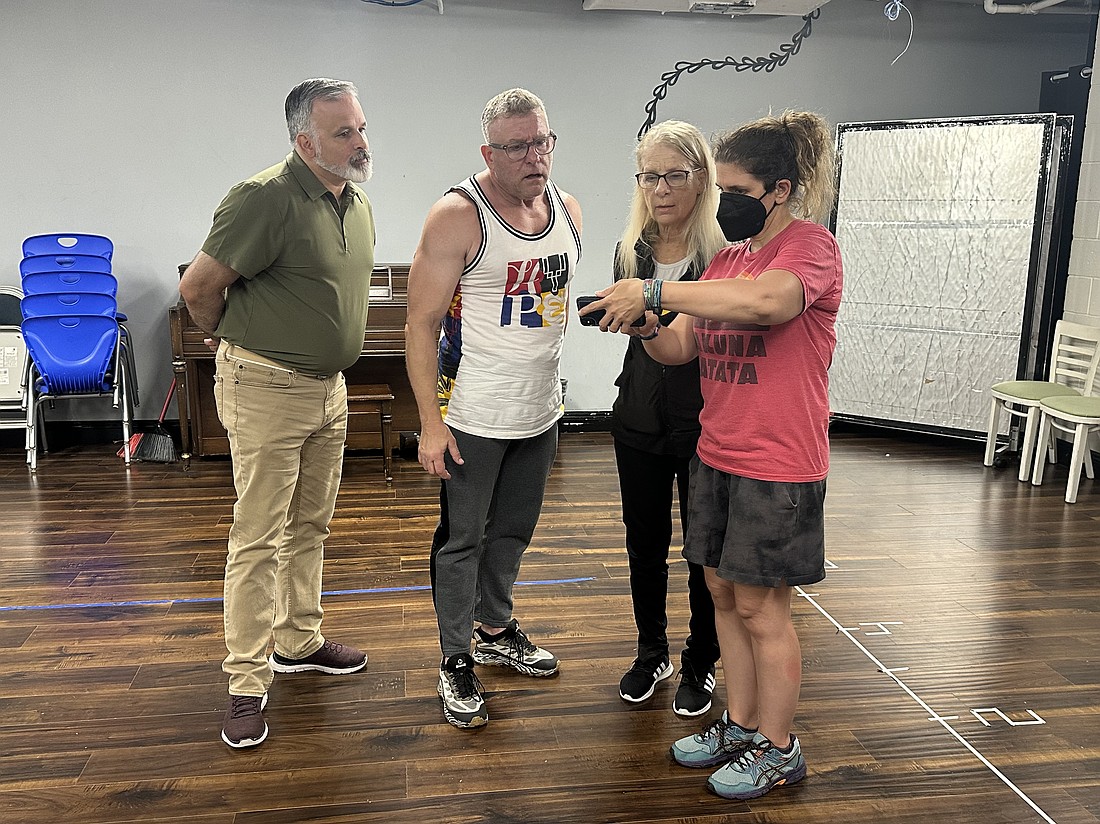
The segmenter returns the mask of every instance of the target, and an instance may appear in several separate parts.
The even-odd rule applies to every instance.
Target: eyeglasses
[[[528,155],[529,151],[533,148],[536,154],[540,156],[548,155],[554,150],[556,142],[556,134],[551,131],[548,135],[538,137],[531,141],[525,142],[516,142],[508,144],[498,144],[487,141],[486,145],[494,149],[503,151],[510,160],[517,161],[524,160]]]
[[[661,180],[665,180],[668,186],[674,189],[686,186],[693,172],[700,170],[698,169],[690,170],[675,170],[662,174],[646,172],[636,174],[635,178],[640,188],[648,190],[655,189]]]

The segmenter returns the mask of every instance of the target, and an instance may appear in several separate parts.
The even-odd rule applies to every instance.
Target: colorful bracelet
[[[650,278],[643,281],[643,300],[645,310],[659,313],[661,309],[661,289],[663,280]]]

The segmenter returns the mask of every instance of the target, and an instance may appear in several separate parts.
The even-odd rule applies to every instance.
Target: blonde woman
[[[616,385],[619,391],[613,407],[612,426],[620,485],[634,617],[638,632],[637,657],[620,682],[620,698],[634,705],[651,700],[658,682],[673,674],[667,630],[668,557],[672,538],[672,489],[677,487],[682,529],[687,530],[688,470],[700,432],[698,416],[702,406],[697,359],[667,367],[648,356],[640,338],[631,338]],[[629,221],[615,251],[615,280],[657,278],[673,281],[696,281],[716,253],[726,245],[715,216],[718,199],[713,158],[703,134],[688,122],[668,121],[654,126],[639,142],[635,151],[637,170]],[[680,658],[680,683],[673,702],[674,712],[685,717],[700,716],[710,708],[719,650],[714,624],[713,606],[701,566],[689,562],[688,594],[690,609],[689,635]],[[657,323],[668,326],[675,318],[676,312],[663,312]]]

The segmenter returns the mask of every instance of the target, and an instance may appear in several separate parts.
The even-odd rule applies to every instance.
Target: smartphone
[[[579,318],[582,325],[591,326],[598,326],[606,313],[601,309],[585,315],[580,315]],[[577,304],[578,312],[588,305],[600,299],[597,295],[577,297]],[[646,321],[644,311],[643,314],[629,325],[637,327],[644,326]]]

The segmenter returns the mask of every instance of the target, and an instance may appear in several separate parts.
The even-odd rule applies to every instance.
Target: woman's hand
[[[589,306],[594,309],[603,309],[605,313],[600,325],[602,331],[618,332],[631,330],[630,324],[645,313],[643,293],[643,280],[636,278],[628,278],[618,281],[608,288],[595,292],[600,299]],[[647,327],[634,327],[635,331],[647,328],[652,332],[652,328],[647,317]]]
[[[645,324],[641,326],[626,325],[621,328],[621,332],[633,337],[640,337],[644,339],[651,339],[656,337],[657,330],[660,326],[658,315],[655,313],[646,311],[645,316]]]

